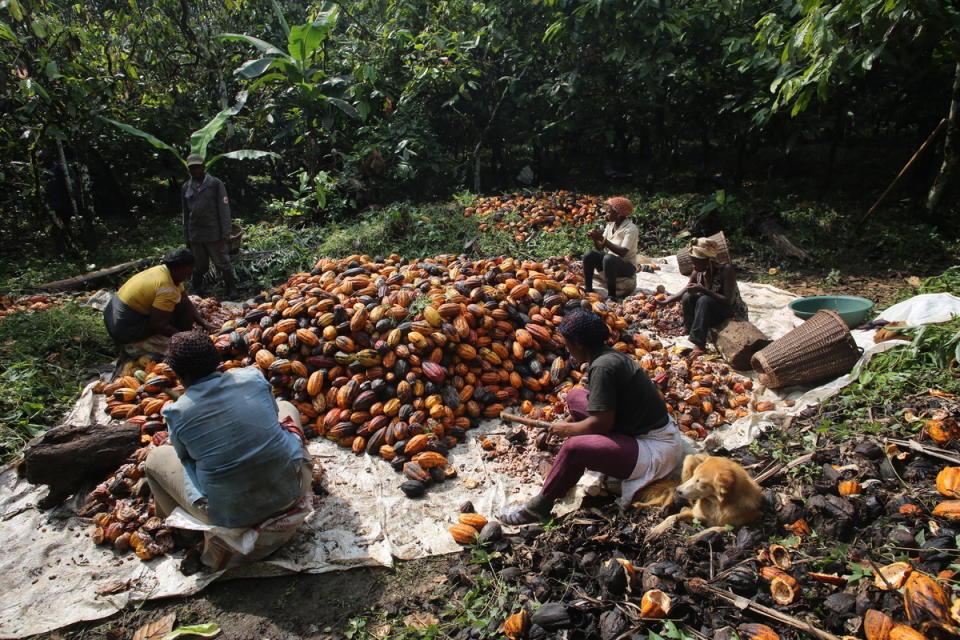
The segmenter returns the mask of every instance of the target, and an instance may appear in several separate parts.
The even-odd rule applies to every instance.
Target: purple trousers
[[[631,475],[636,465],[638,453],[638,445],[635,437],[622,434],[611,433],[603,435],[585,435],[570,437],[565,441],[555,459],[554,463],[541,491],[542,496],[551,499],[560,499],[575,485],[587,469],[599,472],[620,479],[626,479]],[[572,420],[579,421],[588,417],[588,391],[578,388],[568,392],[566,401]]]

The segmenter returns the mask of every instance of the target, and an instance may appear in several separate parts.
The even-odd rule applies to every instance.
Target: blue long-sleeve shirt
[[[168,426],[170,439],[186,471],[188,497],[194,502],[202,498],[208,501],[208,514],[214,524],[230,527],[241,527],[258,523],[293,503],[301,495],[301,466],[305,456],[299,437],[279,427],[277,407],[268,382],[256,368],[240,368],[209,375],[190,387],[176,402],[162,410]]]

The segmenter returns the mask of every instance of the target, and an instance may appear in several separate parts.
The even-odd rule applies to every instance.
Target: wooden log
[[[731,366],[738,370],[747,370],[751,369],[750,361],[753,355],[772,341],[753,324],[748,321],[731,319],[718,326],[715,330],[714,342],[717,348]]]
[[[18,468],[18,473],[32,484],[48,484],[51,492],[42,502],[41,507],[54,506],[76,491],[81,484],[87,481],[99,482],[123,464],[140,445],[140,430],[139,425],[124,423],[119,425],[65,425],[52,428],[42,436],[28,445],[24,452],[24,457]]]
[[[152,256],[93,271],[63,280],[48,282],[30,288],[34,290],[63,291],[82,290],[90,288],[106,278],[120,274],[130,270],[143,267],[158,260],[161,256]]]
[[[801,262],[813,261],[813,257],[809,253],[793,244],[786,235],[786,231],[771,219],[765,219],[760,226],[760,230],[763,235],[770,240],[778,251],[787,257],[795,259]]]

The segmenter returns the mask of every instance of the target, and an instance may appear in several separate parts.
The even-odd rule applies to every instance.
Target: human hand
[[[690,284],[686,286],[686,291],[693,294],[704,294],[708,293],[707,289],[701,285],[697,284]]]
[[[591,228],[587,233],[588,238],[594,241],[600,241],[602,238],[602,232],[597,228]]]
[[[570,434],[570,423],[565,421],[556,421],[550,425],[549,430],[550,435],[556,436],[560,438],[567,438]]]

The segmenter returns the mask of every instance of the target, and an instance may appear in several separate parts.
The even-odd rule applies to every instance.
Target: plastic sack
[[[946,322],[955,316],[960,316],[960,297],[947,293],[938,293],[936,294],[922,294],[891,306],[880,314],[879,318],[891,322],[903,322],[909,326]]]

